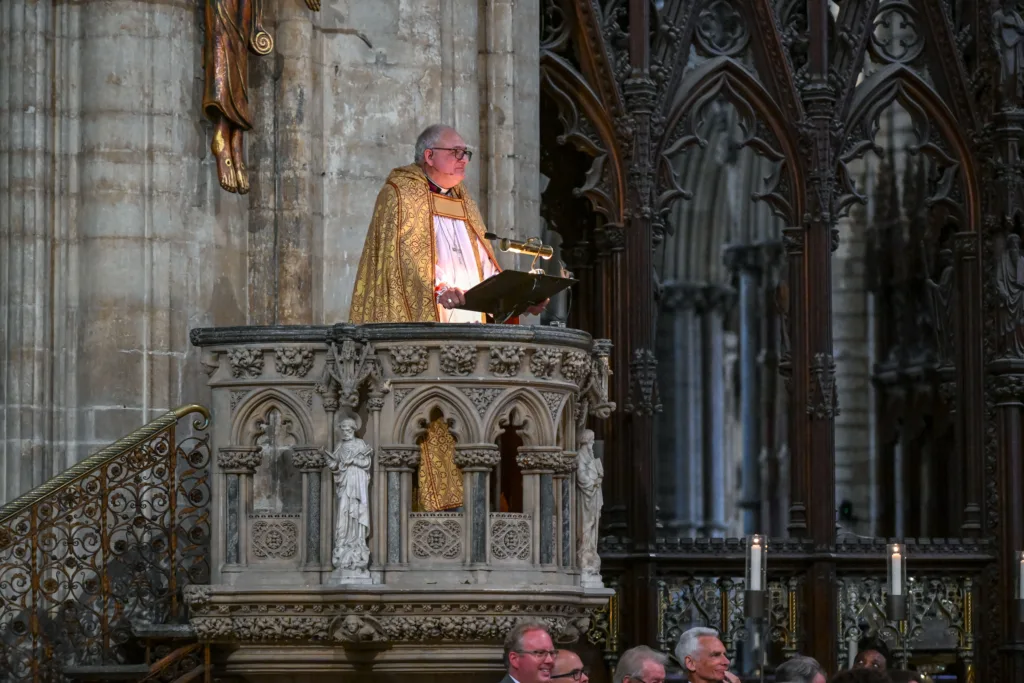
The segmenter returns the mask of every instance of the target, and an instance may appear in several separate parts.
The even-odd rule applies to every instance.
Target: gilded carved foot
[[[240,129],[235,129],[231,131],[231,157],[233,161],[237,186],[237,192],[244,195],[248,193],[250,188],[247,173],[247,169],[244,160],[244,132]]]
[[[211,145],[211,150],[216,160],[219,180],[223,189],[233,193],[239,191],[229,143],[231,133],[230,126],[224,119],[220,119],[215,126],[213,139]]]

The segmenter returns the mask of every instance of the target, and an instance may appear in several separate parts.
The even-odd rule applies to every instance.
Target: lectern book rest
[[[530,307],[546,300],[577,282],[577,279],[513,270],[505,270],[465,292],[465,304],[459,308],[484,313],[493,316],[495,322],[504,322],[523,313]]]

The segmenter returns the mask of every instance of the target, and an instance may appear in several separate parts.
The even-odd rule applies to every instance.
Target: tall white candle
[[[891,556],[891,562],[892,584],[891,589],[892,595],[897,596],[902,595],[902,561],[901,554],[897,552]]]
[[[763,590],[761,583],[761,579],[762,547],[758,544],[751,545],[751,567],[750,571],[751,575],[751,584],[748,590],[757,591]]]

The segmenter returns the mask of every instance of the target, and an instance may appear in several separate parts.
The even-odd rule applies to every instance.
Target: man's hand
[[[456,288],[448,288],[438,294],[438,303],[446,309],[451,309],[456,308],[465,304],[465,298],[463,290]]]
[[[723,679],[723,683],[741,683],[739,677],[732,673],[727,671],[725,674],[725,678]]]
[[[531,315],[538,315],[544,311],[550,300],[551,299],[545,299],[544,301],[534,305],[528,308],[526,312]]]

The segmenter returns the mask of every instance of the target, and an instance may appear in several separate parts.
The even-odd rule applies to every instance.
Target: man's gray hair
[[[779,683],[812,683],[818,673],[825,677],[825,672],[818,661],[811,657],[797,655],[787,660],[777,667],[775,674],[775,680]]]
[[[622,683],[627,676],[634,679],[642,676],[644,664],[648,661],[652,661],[664,667],[668,661],[667,656],[646,646],[640,645],[625,651],[620,658],[613,676],[614,683]]]
[[[685,668],[685,658],[694,656],[700,648],[700,638],[709,636],[718,638],[719,634],[715,629],[703,627],[694,627],[682,633],[675,649],[676,658],[681,666]]]
[[[438,123],[430,125],[420,133],[416,141],[414,163],[419,164],[423,164],[425,151],[435,146],[438,142],[444,133],[449,131],[456,132],[455,129],[447,125]]]
[[[513,627],[505,638],[503,660],[506,670],[509,668],[510,664],[509,656],[511,652],[521,650],[523,646],[522,640],[526,633],[534,631],[542,631],[551,636],[550,630],[547,624],[543,622],[534,620],[524,620],[519,622]]]

